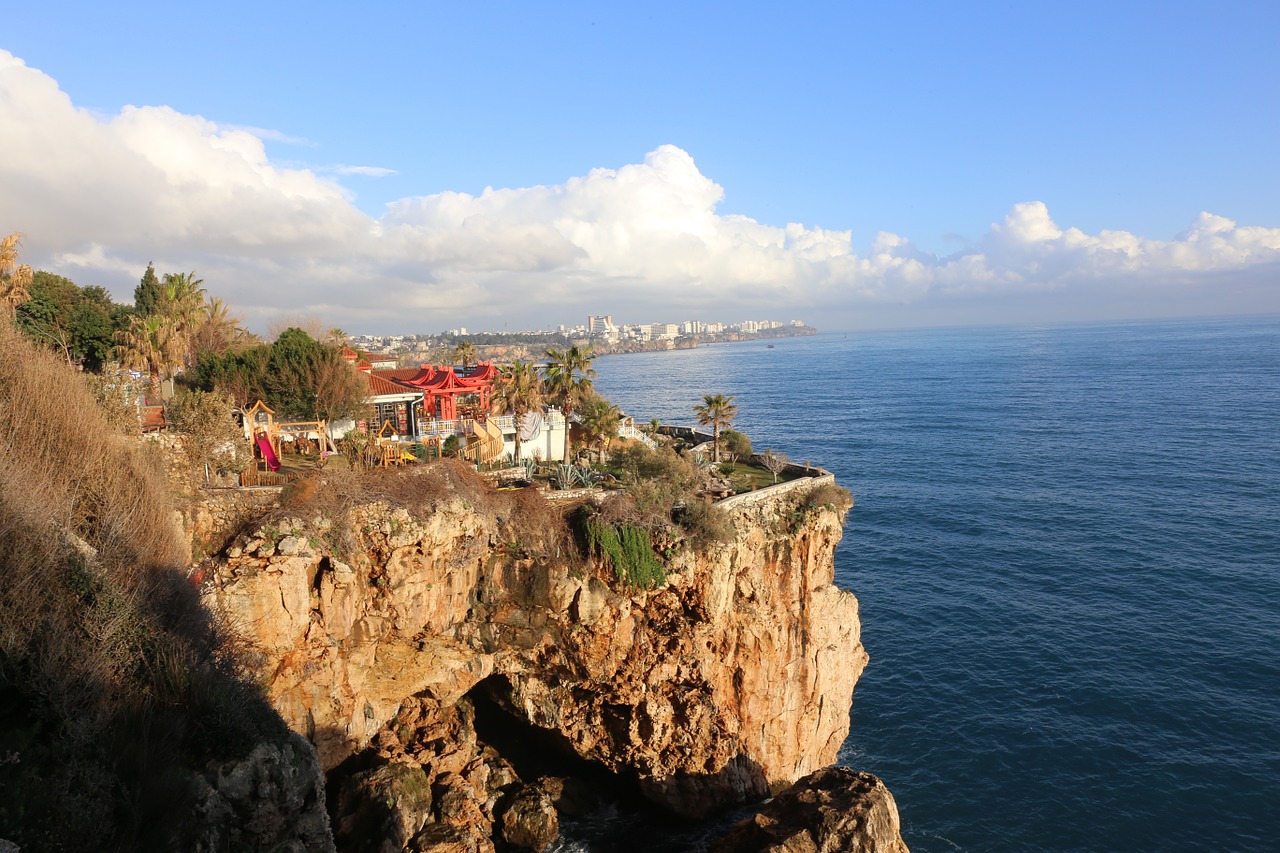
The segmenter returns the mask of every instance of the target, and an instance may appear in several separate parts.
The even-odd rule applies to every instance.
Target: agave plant
[[[558,488],[562,490],[572,488],[576,480],[576,467],[570,464],[564,463],[557,465],[553,475]]]

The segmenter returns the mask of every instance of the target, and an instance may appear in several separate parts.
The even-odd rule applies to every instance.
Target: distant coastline
[[[604,343],[594,338],[591,342],[592,351],[598,356],[692,349],[711,344],[746,342],[758,340],[769,340],[792,337],[804,337],[817,335],[820,331],[810,326],[786,326],[750,332],[739,331],[685,336],[674,339],[647,341],[627,341],[614,344]]]

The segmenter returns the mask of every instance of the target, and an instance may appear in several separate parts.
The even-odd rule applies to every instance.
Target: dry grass
[[[0,757],[0,789],[12,792],[0,806],[0,835],[31,849],[151,849],[179,843],[191,769],[214,757],[240,755],[263,737],[284,730],[263,699],[242,681],[230,638],[201,606],[196,592],[179,571],[186,557],[160,468],[105,420],[80,375],[27,343],[14,329],[0,325],[0,514]]]

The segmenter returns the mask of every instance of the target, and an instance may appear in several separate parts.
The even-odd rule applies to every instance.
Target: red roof
[[[403,372],[401,371],[372,371],[365,373],[369,386],[371,394],[375,396],[396,395],[403,395],[417,393],[421,390],[403,385],[393,381],[393,377],[389,377],[385,374]]]
[[[492,385],[497,376],[498,371],[491,362],[481,362],[470,371],[463,374],[457,374],[451,366],[440,368],[430,365],[423,365],[411,376],[396,380],[434,394],[453,392],[464,393]],[[380,371],[384,374],[390,371]]]

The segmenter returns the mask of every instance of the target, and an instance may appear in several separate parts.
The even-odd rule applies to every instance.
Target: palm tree
[[[582,347],[575,345],[564,352],[549,348],[544,352],[548,362],[544,372],[548,389],[552,397],[560,406],[565,420],[564,461],[568,463],[571,459],[571,426],[570,419],[575,406],[594,392],[593,381],[597,374],[592,366],[595,356],[590,346]]]
[[[0,239],[0,317],[11,319],[15,316],[17,308],[30,298],[29,288],[33,279],[33,272],[30,266],[17,264],[18,256],[17,250],[21,241],[21,233],[14,233]]]
[[[202,280],[197,278],[194,271],[190,273],[165,274],[160,285],[159,300],[152,314],[164,318],[170,326],[169,334],[175,338],[174,344],[181,352],[180,363],[187,365],[193,363],[196,355],[192,339],[195,332],[205,319],[205,291]]]
[[[156,314],[148,316],[132,315],[129,327],[116,333],[117,358],[127,368],[149,374],[153,391],[158,391],[161,378],[171,374],[181,363],[186,347],[186,342],[178,332],[176,325],[172,319],[163,315]]]
[[[230,307],[219,297],[207,297],[190,335],[190,354],[193,359],[203,352],[212,352],[220,355],[232,350],[238,350],[248,343],[250,335],[240,324],[239,318],[232,316]]]
[[[477,360],[477,355],[475,345],[470,341],[461,341],[455,347],[453,351],[454,359],[465,368],[474,365]]]
[[[606,399],[594,394],[582,400],[579,406],[579,417],[588,448],[600,445],[606,453],[612,440],[617,434],[618,426],[622,419],[622,412]]]
[[[704,395],[705,406],[694,406],[699,425],[712,425],[714,441],[713,448],[713,459],[717,464],[720,460],[719,449],[721,429],[729,426],[738,412],[737,406],[733,406],[734,396],[725,397],[722,393],[715,395]]]
[[[519,461],[521,457],[520,449],[521,441],[520,434],[524,417],[528,412],[541,407],[543,395],[542,381],[533,364],[517,361],[503,369],[501,378],[495,390],[494,399],[502,408],[511,412],[514,416],[515,428],[515,461]]]
[[[203,280],[196,278],[196,272],[189,273],[165,274],[162,281],[162,299],[159,313],[165,314],[175,321],[180,334],[189,334],[193,326],[197,324],[204,310],[206,292],[203,286]]]

